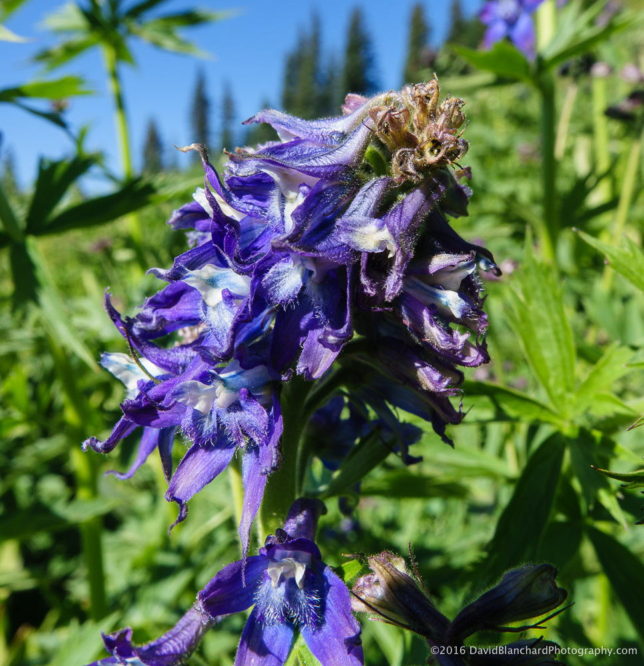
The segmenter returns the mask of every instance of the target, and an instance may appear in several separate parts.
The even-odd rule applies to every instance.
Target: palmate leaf
[[[506,570],[534,559],[538,552],[541,540],[549,522],[560,475],[565,446],[565,441],[561,435],[554,434],[540,445],[538,449],[531,455],[514,489],[513,495],[499,518],[494,535],[488,547],[488,556],[485,568],[489,581],[493,580]]]
[[[618,246],[609,245],[579,230],[577,232],[582,239],[605,256],[612,268],[625,278],[640,290],[644,291],[644,253],[641,248],[627,237],[623,237]]]

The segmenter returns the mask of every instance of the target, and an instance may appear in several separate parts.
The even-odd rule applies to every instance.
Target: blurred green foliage
[[[454,222],[461,234],[492,249],[506,275],[487,284],[492,364],[468,373],[463,400],[468,416],[452,433],[457,446],[449,450],[429,429],[414,451],[425,459],[409,469],[387,452],[357,450],[349,465],[332,476],[315,467],[310,474],[321,483],[330,512],[322,521],[319,543],[330,565],[346,565],[344,554],[388,549],[405,554],[411,544],[427,588],[449,615],[507,570],[528,560],[554,563],[575,606],[551,621],[545,637],[567,647],[639,647],[641,656],[591,657],[597,666],[639,664],[644,650],[644,540],[641,535],[643,431],[635,427],[643,409],[644,325],[642,229],[641,168],[642,108],[623,120],[607,117],[597,101],[615,106],[630,95],[632,84],[618,75],[627,65],[642,66],[635,22],[625,13],[598,27],[599,4],[572,2],[557,15],[560,23],[536,64],[504,42],[486,53],[459,47],[454,62],[476,68],[470,75],[442,81],[443,89],[467,99],[473,195],[470,217]],[[100,306],[105,285],[127,311],[152,291],[154,279],[141,271],[141,252],[148,265],[166,266],[185,241],[163,224],[173,209],[185,202],[202,178],[198,170],[124,182],[102,197],[88,198],[76,182],[98,159],[80,152],[68,160],[43,160],[28,191],[4,192],[0,244],[0,467],[0,619],[0,662],[10,665],[83,664],[102,654],[99,632],[130,624],[139,643],[166,631],[192,602],[196,592],[224,564],[239,557],[227,478],[220,478],[192,500],[189,519],[167,535],[175,510],[164,501],[165,482],[158,460],[150,460],[131,481],[122,482],[102,472],[126,467],[136,442],[105,459],[78,451],[86,435],[105,433],[118,414],[122,388],[94,364],[102,350],[127,351]],[[364,639],[368,663],[406,666],[426,660],[423,643],[391,626],[366,621]],[[190,664],[230,665],[244,619],[233,615],[210,632]],[[548,182],[556,206],[544,206],[542,107],[544,76],[554,109],[551,151],[557,179]],[[0,101],[52,94],[52,89],[32,87],[0,92]],[[139,247],[122,215],[137,209],[146,244]],[[352,521],[340,514],[335,494],[356,503]],[[573,666],[590,663],[589,657],[570,655],[564,660]],[[359,498],[349,490],[367,469]],[[290,662],[307,663],[306,651],[297,649]],[[102,560],[90,557],[92,544],[103,552]],[[589,68],[589,55],[607,68]],[[81,92],[80,81],[60,83]]]

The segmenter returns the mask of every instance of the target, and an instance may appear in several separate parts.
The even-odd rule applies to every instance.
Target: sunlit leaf
[[[564,440],[558,435],[554,435],[544,441],[530,457],[515,487],[511,498],[498,520],[494,536],[488,546],[488,559],[485,567],[490,580],[499,576],[503,571],[535,558],[543,535],[549,521],[560,474],[564,451]]]
[[[644,579],[644,564],[641,559],[618,541],[612,536],[593,527],[588,527],[588,534],[602,568],[607,577],[617,597],[626,611],[639,635],[644,635],[644,597],[641,593],[641,583]]]
[[[605,256],[613,269],[623,276],[639,289],[644,291],[644,253],[641,248],[632,241],[627,236],[622,237],[618,246],[609,245],[581,231],[578,231],[579,236],[585,241]]]
[[[128,183],[116,192],[84,201],[78,204],[65,209],[47,221],[46,225],[33,233],[40,234],[60,233],[71,229],[91,227],[107,223],[141,208],[149,204],[152,197],[155,193],[155,189],[151,183],[143,179],[137,179]]]
[[[34,191],[26,218],[26,228],[28,233],[35,234],[42,232],[52,217],[56,207],[68,192],[71,186],[97,162],[96,156],[86,155],[76,155],[70,159],[54,160],[40,159],[38,167],[38,174]]]
[[[84,85],[84,80],[77,76],[66,76],[58,79],[46,81],[33,81],[17,87],[9,88],[0,90],[0,102],[7,102],[22,98],[38,98],[58,100],[78,95],[85,95],[91,93]]]
[[[491,72],[503,78],[526,81],[531,81],[531,69],[529,61],[517,48],[507,41],[499,41],[489,50],[485,51],[472,49],[456,45],[452,46],[456,53],[477,69]]]
[[[525,252],[523,266],[513,277],[511,284],[513,288],[508,296],[509,306],[508,318],[518,338],[529,365],[550,399],[551,407],[565,416],[570,408],[570,397],[575,388],[575,372],[576,354],[573,334],[563,301],[561,286],[552,268],[536,260],[528,248]]]

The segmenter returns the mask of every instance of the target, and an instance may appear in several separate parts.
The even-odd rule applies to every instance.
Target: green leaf
[[[442,497],[465,497],[469,494],[467,487],[459,483],[443,481],[436,477],[422,476],[411,473],[408,469],[392,471],[379,478],[365,481],[361,486],[361,494],[367,496],[380,496],[394,498],[417,498]]]
[[[26,229],[28,234],[36,234],[41,232],[47,225],[54,212],[54,210],[71,186],[97,162],[96,156],[76,155],[72,159],[54,160],[40,159],[38,167],[38,174],[34,193],[32,197],[26,219]]]
[[[101,225],[140,209],[149,204],[155,193],[155,188],[149,181],[139,178],[128,183],[118,191],[105,196],[97,197],[65,209],[47,222],[45,227],[38,230],[35,235],[59,233],[78,228],[84,228]]]
[[[28,39],[17,34],[9,29],[4,25],[0,24],[0,41],[4,41],[16,43],[23,43],[29,41]]]
[[[641,585],[644,580],[644,565],[641,558],[637,556],[613,537],[593,527],[588,527],[588,534],[602,568],[610,583],[617,597],[626,611],[639,635],[644,637],[644,596],[641,592]]]
[[[603,23],[596,20],[597,13],[601,7],[601,3],[594,3],[586,13],[575,15],[575,6],[570,8],[570,16],[564,26],[560,20],[555,38],[541,54],[543,58],[541,65],[546,70],[554,68],[567,61],[587,53],[610,38],[635,24],[634,17],[626,12],[620,12],[607,23]],[[569,3],[573,6],[577,3]]]
[[[148,21],[143,25],[148,26],[152,24],[156,26],[165,26],[172,29],[195,26],[218,21],[230,16],[230,12],[220,12],[196,9],[165,15]]]
[[[564,451],[564,440],[558,433],[545,440],[541,445],[530,457],[514,489],[513,495],[499,518],[494,535],[488,547],[488,559],[485,567],[490,580],[495,579],[506,570],[535,558],[539,549],[541,540],[549,521],[560,475]]]
[[[562,422],[558,414],[545,404],[518,390],[488,382],[465,381],[463,388],[466,396],[487,396],[498,410],[516,419],[532,422],[543,422],[561,426]]]
[[[49,663],[49,666],[68,666],[72,664],[83,664],[88,663],[99,654],[104,652],[100,639],[100,634],[111,629],[115,623],[118,613],[114,613],[98,621],[88,621],[80,625],[74,619],[66,629],[66,638]]]
[[[13,287],[12,302],[15,309],[21,308],[30,302],[37,302],[40,288],[40,283],[34,262],[27,245],[28,244],[24,243],[13,243],[9,249],[11,272]]]
[[[3,0],[0,4],[0,20],[4,21],[5,20],[18,9],[27,1],[25,0]]]
[[[0,519],[0,542],[14,539],[23,540],[41,532],[53,532],[78,525],[95,517],[104,515],[114,510],[120,500],[99,498],[90,500],[74,500],[68,504],[53,509],[47,506],[33,503],[27,510],[9,512]]]
[[[97,45],[99,40],[93,35],[71,38],[55,46],[39,51],[34,57],[35,61],[43,64],[48,71],[55,69],[71,61],[89,49]]]
[[[627,365],[633,356],[633,352],[630,349],[614,344],[607,348],[603,355],[591,369],[583,381],[579,385],[575,394],[575,409],[583,410],[592,405],[593,399],[598,393],[606,393],[615,381],[634,369]]]
[[[641,248],[627,237],[622,238],[619,246],[615,246],[607,244],[579,230],[577,232],[582,239],[604,255],[607,259],[612,268],[628,280],[640,290],[644,291],[644,253]]]
[[[350,490],[366,476],[370,471],[384,460],[391,452],[391,448],[383,443],[379,433],[374,433],[361,441],[352,451],[345,461],[340,469],[332,479],[322,493],[326,497],[331,497]]]
[[[596,474],[593,470],[593,465],[600,461],[599,457],[602,453],[598,444],[588,432],[582,429],[576,439],[570,441],[570,457],[572,469],[581,486],[582,492],[581,496],[585,509],[586,515],[590,512],[596,501],[600,501],[618,523],[626,526],[626,519],[610,488],[606,479]],[[605,453],[603,459],[607,459]]]
[[[85,95],[91,92],[84,87],[84,81],[81,77],[75,76],[65,76],[58,79],[46,81],[33,81],[14,88],[7,88],[0,90],[0,102],[7,102],[22,98],[41,98],[45,99],[58,100],[78,95]]]
[[[173,29],[162,23],[156,21],[152,21],[140,26],[132,26],[131,31],[145,41],[161,49],[171,52],[202,57],[206,57],[207,53],[201,50],[193,43],[176,34]]]
[[[529,365],[550,399],[551,407],[564,417],[568,416],[572,394],[575,389],[575,373],[576,353],[573,334],[563,301],[560,283],[551,267],[537,261],[532,254],[530,248],[526,247],[522,269],[512,276],[512,289],[507,297],[510,305],[508,316],[511,325],[518,338]]]
[[[608,477],[624,482],[624,487],[629,489],[644,488],[644,468],[635,471],[631,473],[619,473],[593,466],[594,470],[603,474]]]
[[[490,50],[480,51],[456,45],[451,47],[470,64],[478,69],[491,72],[500,77],[531,82],[532,76],[530,63],[523,54],[517,48],[507,41],[499,41]]]

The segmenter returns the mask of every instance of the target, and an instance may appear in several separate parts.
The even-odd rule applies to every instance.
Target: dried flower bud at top
[[[407,181],[420,182],[430,169],[456,164],[467,152],[468,144],[460,135],[459,131],[466,119],[461,110],[464,104],[463,100],[453,97],[439,103],[440,91],[438,79],[404,88],[400,96],[382,100],[384,104],[371,108],[370,113],[376,135],[392,153],[392,172],[395,182],[400,183]]]
[[[448,621],[434,606],[412,577],[407,573],[404,560],[390,552],[386,551],[368,558],[372,573],[359,578],[354,585],[352,607],[354,611],[371,613],[373,618],[408,629],[433,641],[438,641],[443,636],[448,625]]]
[[[448,634],[450,642],[459,641],[481,629],[497,629],[511,623],[541,615],[557,607],[565,600],[567,593],[556,585],[557,570],[549,564],[528,565],[506,572],[500,583],[463,609],[451,624]]]

